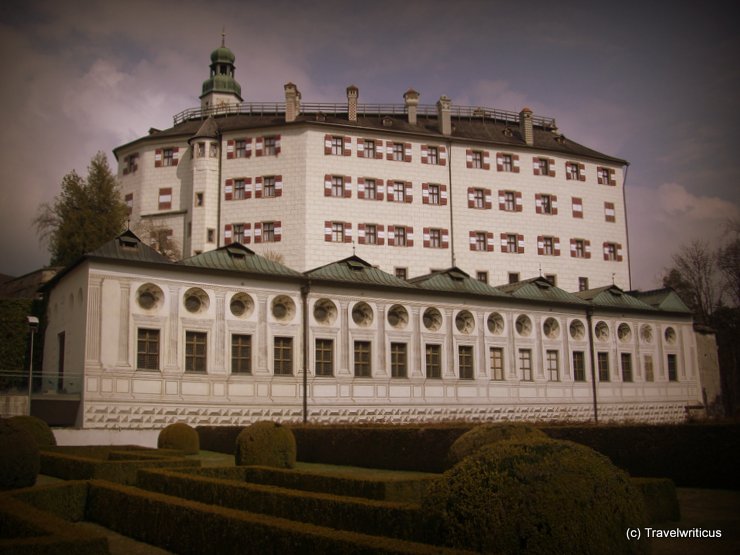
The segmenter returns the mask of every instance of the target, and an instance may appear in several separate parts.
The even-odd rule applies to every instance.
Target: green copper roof
[[[510,284],[498,286],[499,290],[509,294],[516,298],[533,300],[538,301],[565,303],[580,305],[589,304],[577,296],[553,285],[545,277],[537,277]]]
[[[179,264],[195,267],[217,270],[222,270],[255,274],[262,274],[268,276],[278,276],[299,277],[301,274],[283,265],[256,254],[248,248],[237,242],[232,244],[182,260]]]
[[[217,74],[204,81],[202,88],[202,96],[211,92],[216,92],[231,93],[237,95],[241,101],[241,86],[232,76],[221,74]]]
[[[226,63],[233,64],[235,61],[235,56],[231,50],[223,45],[216,49],[212,52],[210,58],[212,63]]]
[[[654,311],[653,307],[633,296],[624,292],[618,287],[613,285],[603,287],[579,292],[574,295],[597,306]]]
[[[220,93],[235,94],[241,101],[241,86],[234,78],[235,70],[234,65],[235,57],[232,51],[226,47],[223,42],[221,46],[213,51],[211,55],[210,73],[210,77],[203,82],[201,97],[213,92]]]
[[[143,262],[165,263],[170,264],[169,260],[157,251],[144,243],[130,230],[126,230],[116,238],[104,244],[97,249],[85,255],[91,257]]]
[[[366,284],[395,287],[409,288],[414,287],[406,281],[376,268],[357,256],[354,255],[345,259],[316,268],[305,272],[304,275],[313,280],[320,280],[344,282],[355,284]]]
[[[660,310],[671,312],[678,312],[691,314],[691,310],[686,305],[677,293],[672,288],[663,288],[663,289],[647,291],[643,292],[639,291],[630,291],[629,295],[635,297],[651,306]]]
[[[456,267],[413,278],[409,282],[423,289],[456,293],[466,293],[484,296],[505,297],[505,293],[478,280],[471,278],[468,274]]]

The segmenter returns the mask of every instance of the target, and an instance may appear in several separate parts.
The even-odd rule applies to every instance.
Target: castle
[[[115,150],[123,195],[142,238],[129,230],[57,275],[47,286],[48,312],[43,373],[50,383],[63,384],[72,369],[83,373],[77,425],[86,428],[155,428],[177,420],[195,424],[239,424],[262,418],[317,421],[384,421],[524,419],[678,421],[702,401],[699,362],[690,312],[672,291],[630,292],[624,189],[625,161],[596,152],[563,136],[552,118],[483,108],[458,107],[442,96],[434,107],[421,105],[417,91],[406,91],[403,105],[362,105],[357,87],[348,86],[346,104],[305,104],[296,85],[286,83],[284,103],[244,103],[232,52],[223,45],[211,54],[210,76],[203,84],[200,107],[177,114],[171,129],[154,131]],[[183,258],[175,263],[159,254],[165,242]]]

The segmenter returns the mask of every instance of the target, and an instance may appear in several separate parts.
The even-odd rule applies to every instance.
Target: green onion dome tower
[[[210,77],[202,84],[201,108],[206,109],[213,108],[217,109],[242,102],[241,87],[234,77],[235,69],[235,56],[231,50],[225,46],[225,36],[223,33],[221,46],[211,52]]]

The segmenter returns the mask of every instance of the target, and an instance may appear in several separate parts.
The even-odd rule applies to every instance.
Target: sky
[[[360,88],[360,103],[402,103],[403,92],[412,87],[421,93],[421,103],[432,104],[444,93],[457,104],[517,111],[527,105],[537,114],[556,118],[560,131],[572,140],[630,162],[627,177],[627,215],[633,288],[654,289],[680,246],[696,239],[721,244],[729,220],[740,218],[740,190],[737,149],[731,138],[738,128],[740,34],[729,2],[608,2],[461,0],[354,1],[220,0],[137,1],[3,0],[0,16],[0,274],[23,275],[49,263],[48,247],[40,242],[33,223],[41,204],[51,202],[60,191],[61,178],[73,169],[84,176],[92,155],[103,150],[115,169],[114,148],[146,134],[150,127],[171,128],[173,114],[198,105],[201,84],[208,76],[209,53],[220,44],[222,29],[236,58],[236,73],[245,101],[283,101],[283,83],[297,83],[304,102],[346,102],[345,88],[352,83]]]

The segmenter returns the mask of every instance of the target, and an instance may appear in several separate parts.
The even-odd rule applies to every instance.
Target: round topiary
[[[629,541],[626,536],[627,528],[641,528],[647,524],[643,502],[639,492],[633,488],[628,475],[613,465],[607,458],[584,446],[569,441],[543,440],[506,440],[484,447],[443,474],[443,478],[433,486],[423,504],[428,517],[439,524],[442,542],[454,547],[467,548],[482,552],[555,554],[568,553],[643,553],[650,547],[646,541]]]
[[[199,454],[199,436],[196,430],[190,426],[184,423],[174,423],[161,430],[158,436],[157,446],[161,449],[174,449],[181,450],[188,455]]]
[[[450,468],[466,457],[474,453],[484,446],[504,440],[515,439],[547,439],[548,437],[544,432],[530,425],[523,423],[515,423],[504,422],[500,423],[488,423],[477,426],[462,435],[453,443],[448,452],[447,459],[447,468]]]
[[[280,468],[294,468],[296,460],[296,443],[292,431],[278,423],[270,421],[262,421],[252,424],[241,431],[236,441],[235,463],[239,466],[254,465],[270,466]]]
[[[9,421],[12,419],[1,419],[0,424],[0,490],[5,490],[31,486],[35,484],[40,467],[39,447],[31,434],[23,428]]]
[[[30,433],[40,448],[57,445],[55,437],[47,423],[39,418],[32,416],[20,416],[12,416],[9,420],[14,426],[22,428]]]

